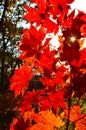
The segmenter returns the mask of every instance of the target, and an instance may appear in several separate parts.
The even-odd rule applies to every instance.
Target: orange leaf
[[[30,130],[35,130],[37,127],[37,130],[39,129],[40,130],[46,130],[44,129],[49,130],[54,130],[54,128],[59,128],[64,125],[64,123],[60,117],[53,114],[52,110],[48,111],[50,110],[45,110],[47,111],[42,111],[38,113],[40,114],[35,114],[31,117],[38,123],[36,124],[35,124],[32,126]]]
[[[77,130],[86,130],[86,115],[85,115],[81,113],[81,109],[79,105],[75,105],[77,106],[73,106],[70,110],[70,115],[69,120],[75,123],[76,128],[74,129]],[[67,109],[63,112],[65,112],[67,118],[68,114],[68,109]]]

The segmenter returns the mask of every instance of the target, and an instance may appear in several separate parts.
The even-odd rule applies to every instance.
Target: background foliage
[[[15,68],[19,67],[22,63],[22,61],[18,59],[20,52],[18,49],[18,45],[22,36],[22,24],[20,27],[21,21],[25,23],[25,19],[24,21],[23,16],[25,12],[25,11],[23,7],[23,4],[29,2],[26,0],[0,0],[0,129],[2,130],[9,129],[9,125],[12,120],[12,117],[15,115],[13,110],[16,101],[13,100],[15,100],[13,94],[13,92],[8,91],[9,85],[9,78],[13,75]]]

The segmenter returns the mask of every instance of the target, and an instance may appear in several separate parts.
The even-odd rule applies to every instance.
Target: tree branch
[[[1,85],[0,91],[1,93],[4,92],[4,75],[5,61],[5,57],[4,56],[6,48],[5,40],[4,35],[3,23],[6,11],[7,10],[8,0],[5,0],[4,9],[0,22],[0,29],[2,33],[3,47],[2,49],[3,55],[1,58],[1,76],[0,87]]]
[[[0,28],[3,24],[3,20],[5,16],[5,13],[7,9],[8,4],[8,0],[5,0],[4,9],[0,22]]]

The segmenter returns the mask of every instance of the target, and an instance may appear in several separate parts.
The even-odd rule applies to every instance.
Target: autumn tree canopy
[[[86,35],[86,15],[84,12],[78,11],[78,13],[75,17],[75,9],[69,15],[70,4],[74,1],[72,0],[33,0],[29,6],[26,3],[24,6],[27,12],[24,17],[30,24],[30,29],[23,29],[23,36],[20,42],[19,48],[22,52],[18,58],[25,62],[23,64],[20,68],[16,69],[15,70],[14,74],[10,79],[11,84],[9,89],[15,92],[15,97],[21,96],[22,97],[21,101],[17,105],[17,110],[20,110],[20,116],[14,119],[10,126],[10,130],[20,130],[18,129],[27,130],[70,130],[86,130],[86,109],[85,111],[86,105],[85,101],[86,99],[86,48],[83,46]],[[41,76],[36,80],[39,80],[44,86],[37,89],[34,85],[30,91],[30,82],[37,73]],[[51,49],[51,44],[50,46],[51,39],[50,35],[51,33],[58,38],[57,44],[60,43],[57,49]],[[32,6],[34,2],[34,7]],[[61,33],[58,32],[61,31]]]

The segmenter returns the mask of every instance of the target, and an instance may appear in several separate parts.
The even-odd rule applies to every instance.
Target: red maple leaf
[[[20,43],[19,49],[23,51],[22,52],[20,56],[20,59],[25,59],[29,57],[31,57],[38,54],[40,50],[42,47],[42,41],[45,35],[46,34],[42,31],[44,30],[40,30],[38,31],[35,27],[31,27],[30,30],[24,30],[24,36],[22,40],[21,41],[21,45]]]
[[[27,92],[22,101],[22,102],[19,107],[20,107],[22,113],[25,113],[23,112],[28,111],[32,109],[32,105],[39,105],[39,102],[44,99],[43,98],[41,95],[44,95],[44,90],[42,90],[38,91],[40,90],[37,91]]]
[[[63,53],[61,55],[61,59],[64,61],[69,61],[67,62],[71,64],[74,59],[78,64],[78,62],[80,57],[79,46],[78,48],[77,44],[73,44],[72,46],[68,46],[67,44],[64,44],[63,49]]]
[[[25,91],[28,87],[29,85],[29,81],[32,79],[33,75],[32,68],[34,67],[30,66],[27,66],[27,64],[25,64],[20,68],[19,68],[14,71],[14,75],[10,78],[11,85],[10,86],[10,90],[14,90],[15,94],[15,96],[19,96],[17,95],[22,94],[23,95]]]
[[[86,37],[86,24],[83,24],[80,29],[81,33],[82,33],[83,37]]]
[[[48,3],[47,0],[40,0],[42,1],[38,0],[32,0],[33,4],[35,2],[36,3],[40,14],[45,14],[45,11],[46,13]]]
[[[73,58],[72,64],[73,66],[80,67],[84,65],[86,60],[86,48],[83,48],[83,49],[79,51],[79,58],[78,62],[74,59]]]
[[[64,96],[64,92],[62,88],[59,89],[58,90],[58,91],[54,93],[50,92],[49,95],[50,96],[48,96],[42,101],[41,102],[41,109],[45,110],[51,108],[55,114],[58,108],[59,107],[64,108],[65,106],[65,104],[64,99],[65,101]]]
[[[44,67],[43,69],[44,73],[42,78],[40,78],[40,81],[46,86],[48,86],[46,87],[50,90],[55,90],[56,86],[59,85],[64,86],[65,83],[68,77],[68,73],[65,72],[68,72],[68,68],[64,67],[64,65],[63,65],[59,67],[54,66],[54,63],[52,68],[54,68],[50,70],[48,66],[48,68]]]
[[[40,17],[38,10],[35,8],[31,8],[25,4],[24,6],[28,12],[28,13],[24,15],[24,18],[29,21],[31,22],[29,23],[33,23],[41,20]]]
[[[51,20],[50,20],[49,16],[45,18],[43,23],[43,27],[47,29],[47,33],[52,33],[52,32],[56,34],[58,31],[58,27],[57,23],[56,23]]]
[[[29,117],[25,122],[23,117],[21,117],[21,118],[17,119],[19,118],[14,118],[11,124],[10,125],[10,130],[20,130],[18,129],[24,130],[28,129],[29,130],[30,126],[30,122]]]

